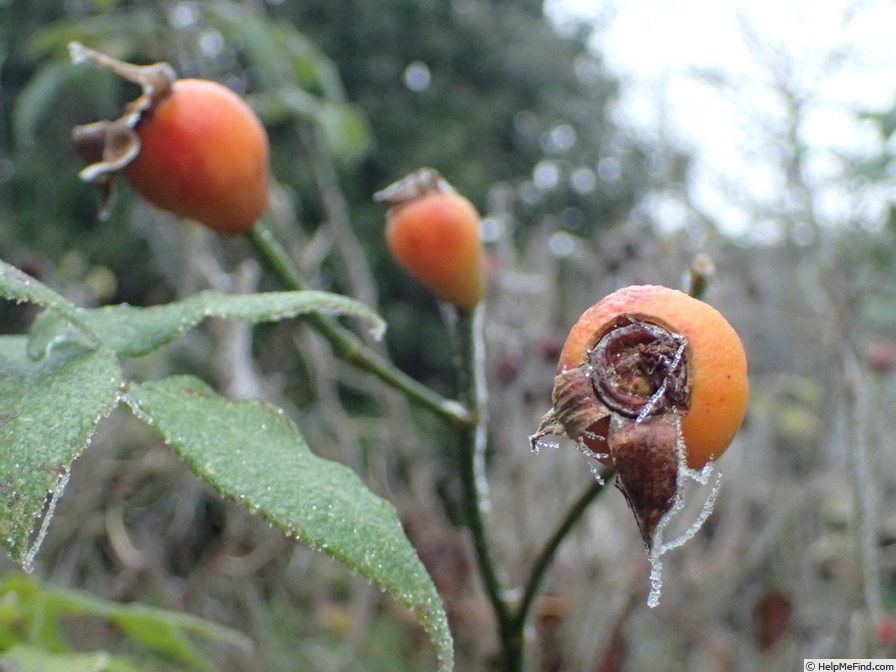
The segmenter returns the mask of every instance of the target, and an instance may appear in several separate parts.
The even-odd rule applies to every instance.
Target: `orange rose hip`
[[[531,439],[534,447],[544,435],[558,434],[570,437],[617,473],[615,483],[629,502],[648,550],[661,538],[662,521],[676,508],[681,496],[683,465],[698,471],[725,451],[745,416],[748,392],[746,357],[740,339],[720,313],[708,305],[679,291],[657,286],[633,286],[615,292],[588,308],[571,330],[561,352],[552,398],[553,406]]]
[[[471,312],[482,298],[484,290],[484,277],[479,213],[469,200],[458,194],[434,169],[421,169],[376,195],[377,199],[390,203],[385,234],[389,249],[401,266],[443,300]]]
[[[268,139],[263,126],[249,106],[235,93],[223,85],[207,80],[183,79],[175,81],[170,92],[145,111],[134,129],[140,141],[140,153],[125,167],[125,174],[137,192],[153,205],[181,216],[194,219],[222,234],[239,234],[250,228],[266,208],[268,200]]]
[[[91,62],[141,86],[143,94],[128,104],[120,118],[79,126],[72,130],[75,146],[88,164],[80,173],[83,180],[96,183],[101,189],[102,199],[101,216],[106,216],[114,178],[123,171],[136,191],[151,204],[180,216],[195,219],[218,233],[232,235],[247,231],[267,207],[269,143],[265,129],[248,104],[227,87],[212,81],[195,79],[178,79],[172,67],[165,62],[142,66],[123,62],[74,42],[69,45],[73,60]]]
[[[733,328],[715,308],[682,292],[664,287],[647,285],[627,287],[610,294],[587,310],[571,330],[559,358],[558,375],[584,364],[590,352],[602,337],[628,319],[640,320],[657,326],[683,338],[684,346],[682,357],[686,364],[687,398],[685,407],[681,409],[681,428],[689,467],[700,469],[711,459],[717,459],[727,448],[745,418],[748,394],[747,363],[742,343]],[[585,436],[585,443],[598,452],[604,452],[603,441]]]

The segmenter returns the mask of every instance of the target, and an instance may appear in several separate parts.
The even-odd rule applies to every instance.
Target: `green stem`
[[[486,410],[486,392],[484,384],[484,346],[482,341],[481,322],[483,312],[481,306],[474,314],[459,311],[457,326],[458,352],[458,371],[462,400],[468,407],[478,410],[477,423],[460,429],[459,473],[463,488],[463,503],[466,522],[471,535],[483,586],[496,617],[503,655],[503,671],[508,672],[522,672],[524,663],[525,627],[540,587],[562,543],[593,501],[603,492],[614,472],[606,467],[600,475],[572,504],[556,530],[536,557],[519,603],[513,608],[509,602],[493,558],[484,517],[488,502],[488,487],[485,475]]]
[[[506,591],[493,558],[484,516],[488,503],[488,486],[485,474],[485,451],[487,438],[486,393],[484,382],[484,348],[481,329],[483,310],[481,306],[474,312],[458,311],[457,327],[459,384],[462,404],[445,398],[405,374],[363,343],[355,335],[319,313],[308,314],[305,319],[331,343],[337,356],[375,375],[454,425],[459,436],[458,467],[463,490],[463,507],[484,589],[494,611],[501,639],[505,672],[523,672],[525,627],[540,586],[561,544],[592,502],[603,492],[612,472],[608,469],[602,474],[603,482],[595,481],[571,506],[561,523],[536,558],[519,604],[514,610],[506,598]],[[261,256],[286,288],[295,291],[307,290],[307,284],[288,254],[265,225],[257,223],[247,235]]]
[[[514,618],[492,554],[484,515],[488,505],[488,486],[485,474],[486,422],[486,392],[484,384],[484,350],[481,327],[483,309],[481,305],[473,313],[459,310],[456,328],[458,350],[457,363],[461,399],[467,406],[476,410],[477,422],[459,430],[458,471],[463,490],[463,506],[465,521],[471,535],[478,568],[485,592],[496,618],[505,656],[505,670],[518,670],[519,661],[513,659],[516,648],[511,644],[518,636],[514,629]]]
[[[264,260],[287,290],[298,291],[309,289],[306,282],[286,250],[262,221],[258,221],[246,234]]]
[[[310,313],[304,317],[317,331],[329,341],[336,355],[361,369],[373,374],[388,384],[400,390],[410,398],[458,427],[465,428],[475,426],[475,419],[472,413],[461,404],[445,398],[402,372],[379,354],[367,346],[352,332],[340,326],[321,313]],[[247,235],[259,253],[284,286],[289,290],[301,291],[309,288],[287,252],[265,225],[259,222],[250,229]]]

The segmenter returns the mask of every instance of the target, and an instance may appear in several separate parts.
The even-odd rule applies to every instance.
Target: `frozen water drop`
[[[651,587],[647,602],[649,607],[653,608],[659,604],[662,590],[662,565],[661,556],[667,552],[685,544],[696,535],[712,512],[721,487],[722,473],[718,472],[714,483],[702,506],[701,512],[685,531],[668,542],[664,542],[665,529],[676,513],[684,507],[684,501],[680,489],[683,482],[687,477],[706,485],[713,470],[711,462],[699,471],[686,469],[682,462],[678,473],[679,491],[671,508],[661,519],[651,540],[649,555],[651,570],[649,579]]]
[[[386,322],[378,320],[368,331],[368,332],[373,339],[378,342],[382,341],[385,335],[387,328]]]
[[[596,452],[591,449],[580,441],[576,444],[578,449],[588,460],[588,468],[594,478],[602,485],[605,483],[602,473],[604,461],[608,461],[610,457],[608,453]]]
[[[593,441],[607,441],[607,436],[603,434],[599,434],[589,430],[584,431],[579,439],[579,444],[582,446],[584,439],[589,439]]]
[[[543,449],[559,449],[560,445],[559,441],[555,439],[550,439],[545,437],[539,439],[532,447],[533,452],[538,453]]]
[[[595,479],[600,485],[605,485],[605,480],[603,474],[602,469],[597,462],[593,461],[589,461],[588,465],[590,471],[592,475]]]

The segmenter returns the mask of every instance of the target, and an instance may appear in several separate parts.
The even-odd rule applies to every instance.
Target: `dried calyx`
[[[625,315],[607,330],[588,353],[581,366],[566,371],[556,376],[553,397],[552,419],[561,426],[568,437],[577,439],[590,432],[614,414],[642,421],[650,416],[672,413],[681,414],[687,410],[689,394],[686,354],[687,344],[685,339],[657,324]]]
[[[421,168],[374,194],[374,200],[383,202],[392,207],[400,205],[429,193],[455,193],[455,189],[447,181],[438,170],[431,168]]]
[[[97,184],[101,190],[100,219],[106,219],[115,175],[135,159],[140,150],[140,140],[133,129],[144,115],[163,98],[169,95],[177,78],[175,71],[168,63],[158,63],[146,66],[140,66],[123,62],[88,48],[76,41],[68,45],[72,61],[76,63],[88,62],[111,71],[130,82],[140,85],[142,92],[140,96],[126,106],[124,114],[116,120],[104,120],[75,127],[72,132],[72,139],[78,152],[88,165],[78,174],[83,181]]]
[[[626,318],[605,333],[589,353],[587,364],[598,398],[611,410],[629,417],[643,417],[659,414],[669,410],[679,412],[686,410],[688,401],[687,370],[685,359],[686,342],[683,337],[674,334],[659,325],[637,319]]]
[[[546,434],[564,435],[575,440],[592,452],[595,458],[612,466],[616,472],[616,484],[623,493],[634,513],[646,545],[650,548],[660,520],[672,509],[678,494],[678,470],[684,459],[680,425],[681,416],[687,411],[690,393],[688,375],[686,339],[660,325],[636,316],[627,315],[619,318],[601,335],[580,366],[560,373],[555,380],[552,411],[545,416],[538,431],[532,438],[533,445]]]

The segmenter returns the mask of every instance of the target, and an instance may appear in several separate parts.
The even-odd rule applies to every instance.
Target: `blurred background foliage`
[[[241,239],[222,240],[142,204],[122,182],[109,220],[97,221],[95,193],[76,176],[81,166],[68,140],[71,126],[116,116],[137,91],[105,72],[69,63],[65,46],[71,39],[135,63],[170,61],[180,74],[224,81],[255,106],[270,132],[275,185],[269,221],[316,287],[349,293],[378,308],[390,324],[385,347],[402,368],[448,394],[453,388],[451,349],[439,305],[388,258],[382,235],[384,212],[370,195],[419,166],[435,166],[482,210],[490,271],[486,331],[490,388],[492,496],[489,523],[511,583],[523,576],[533,554],[591,474],[573,447],[530,456],[526,440],[548,404],[556,357],[568,326],[593,301],[624,284],[652,282],[681,287],[693,256],[709,252],[719,269],[707,295],[743,335],[751,365],[752,400],[747,424],[721,465],[727,477],[715,514],[700,537],[668,557],[663,605],[647,610],[644,552],[621,497],[605,497],[563,550],[537,614],[532,670],[773,669],[808,656],[896,655],[896,450],[891,406],[896,388],[896,210],[893,195],[895,111],[865,117],[880,132],[877,155],[842,158],[840,220],[831,225],[821,213],[824,187],[806,172],[799,104],[767,136],[788,188],[774,205],[745,203],[758,227],[772,221],[781,235],[759,243],[726,236],[724,222],[692,205],[689,157],[673,144],[635,135],[612,111],[620,86],[588,44],[595,25],[558,34],[537,0],[328,0],[276,1],[8,0],[0,3],[0,255],[85,305],[125,301],[146,306],[209,287],[246,291],[275,288]],[[79,464],[39,561],[41,577],[119,600],[137,600],[199,614],[250,634],[256,650],[221,652],[219,670],[426,670],[433,658],[416,624],[374,589],[213,496],[127,416],[115,414]],[[376,382],[330,360],[325,345],[293,323],[255,329],[212,322],[151,357],[126,363],[135,379],[153,378],[176,370],[197,373],[232,395],[265,397],[294,415],[316,453],[348,463],[397,505],[453,616],[461,670],[483,669],[494,652],[488,610],[478,591],[464,538],[452,524],[457,486],[437,422]],[[21,332],[34,316],[28,306],[1,306],[0,332]],[[128,647],[76,621],[69,640]],[[781,78],[781,99],[795,98]]]

